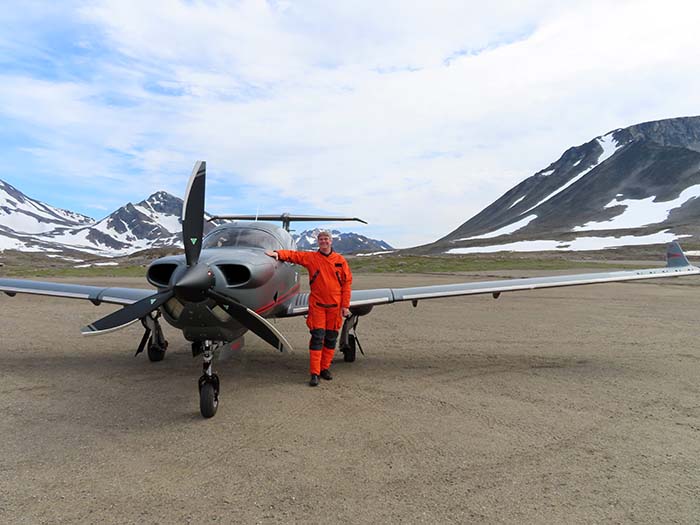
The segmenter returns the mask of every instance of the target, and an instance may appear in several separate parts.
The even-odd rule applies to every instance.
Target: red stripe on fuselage
[[[284,294],[277,299],[277,300],[267,304],[257,310],[256,309],[256,313],[261,314],[269,310],[275,306],[283,302],[287,299],[293,294],[298,292],[300,287],[299,283],[297,283]]]

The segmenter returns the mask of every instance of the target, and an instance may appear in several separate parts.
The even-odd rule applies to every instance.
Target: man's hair
[[[327,230],[320,230],[316,235],[316,237],[317,239],[322,236],[326,236],[332,239],[332,237],[331,233]]]

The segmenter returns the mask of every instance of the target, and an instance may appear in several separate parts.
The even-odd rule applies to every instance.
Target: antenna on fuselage
[[[367,225],[367,222],[357,217],[320,216],[308,215],[295,215],[287,213],[283,213],[279,215],[258,215],[256,212],[256,215],[222,215],[210,217],[207,221],[220,220],[244,220],[281,221],[283,227],[286,231],[290,231],[290,226],[291,222],[300,222],[304,221],[308,222],[317,221],[356,221]]]

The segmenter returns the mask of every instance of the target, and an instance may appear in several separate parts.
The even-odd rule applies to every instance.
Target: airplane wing
[[[155,290],[129,288],[107,287],[83,285],[16,279],[0,278],[0,292],[13,296],[18,293],[22,293],[88,300],[97,305],[104,303],[126,305],[132,304],[144,298],[154,294]]]
[[[405,288],[388,288],[364,290],[353,290],[350,305],[351,310],[374,305],[388,304],[401,301],[414,301],[467,295],[492,294],[497,297],[500,293],[558,287],[672,277],[700,274],[700,268],[690,264],[677,243],[673,242],[667,246],[667,266],[658,268],[566,275],[474,282]],[[304,315],[308,310],[308,294],[299,294],[288,308],[287,316]]]

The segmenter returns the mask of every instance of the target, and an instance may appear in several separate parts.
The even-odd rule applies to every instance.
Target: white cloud
[[[28,71],[0,74],[1,115],[36,141],[28,152],[56,177],[85,177],[96,199],[126,196],[136,201],[161,188],[180,195],[194,160],[205,157],[212,173],[208,192],[231,197],[242,209],[225,211],[251,213],[261,204],[283,212],[288,202],[303,203],[305,208],[288,211],[354,214],[373,223],[362,233],[392,232],[386,240],[401,247],[432,241],[448,233],[525,177],[544,168],[567,148],[616,128],[647,120],[695,114],[700,77],[696,67],[700,48],[694,33],[700,5],[690,1],[552,2],[445,2],[419,5],[403,2],[267,2],[247,0],[234,3],[160,1],[148,2],[96,1],[76,11],[90,30],[80,37],[80,46],[97,51],[84,74],[52,79]],[[236,201],[240,186],[262,188],[263,202]],[[37,55],[51,53],[38,45]]]

